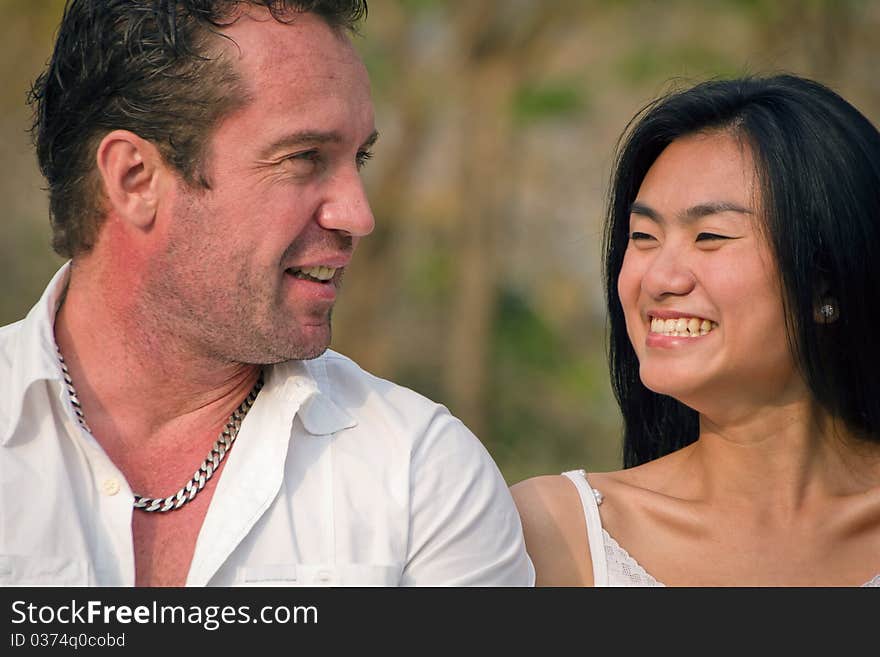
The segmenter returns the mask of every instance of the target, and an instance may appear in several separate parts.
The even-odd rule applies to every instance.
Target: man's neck
[[[138,307],[137,289],[118,294],[114,289],[92,284],[91,272],[73,267],[66,295],[55,319],[56,342],[65,360],[88,422],[99,441],[110,451],[153,443],[157,447],[174,444],[179,436],[199,435],[206,431],[209,437],[222,427],[256,382],[260,371],[259,366],[228,362],[195,353],[176,336],[155,326],[149,313]]]

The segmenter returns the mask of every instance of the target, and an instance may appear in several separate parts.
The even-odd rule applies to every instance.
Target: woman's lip
[[[650,319],[664,319],[695,318],[701,320],[706,320],[718,323],[707,315],[681,310],[676,310],[650,310],[645,313],[646,320],[650,323]]]
[[[698,344],[713,333],[713,330],[704,335],[692,336],[670,336],[649,331],[645,340],[646,347],[670,349]]]

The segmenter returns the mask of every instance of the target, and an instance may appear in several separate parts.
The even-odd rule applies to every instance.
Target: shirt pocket
[[[401,569],[399,565],[369,564],[300,564],[246,566],[239,568],[235,585],[249,587],[272,586],[300,586],[311,587],[334,586],[389,587],[398,585]]]
[[[0,586],[89,586],[89,568],[86,561],[65,556],[6,555],[0,555]]]

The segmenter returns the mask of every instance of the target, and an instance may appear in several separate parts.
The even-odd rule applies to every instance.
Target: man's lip
[[[325,281],[320,281],[313,279],[297,277],[287,269],[284,275],[284,281],[286,285],[289,285],[305,298],[323,302],[328,301],[332,303],[335,301],[341,275],[340,271],[336,272],[333,277]]]
[[[307,261],[292,264],[285,267],[286,270],[301,269],[307,269],[315,267],[325,267],[335,269],[344,269],[350,262],[350,258],[343,256],[330,256],[325,258],[311,258]]]

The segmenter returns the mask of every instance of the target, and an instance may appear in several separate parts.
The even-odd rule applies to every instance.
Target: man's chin
[[[330,345],[332,334],[330,322],[329,321],[319,325],[303,327],[289,344],[295,348],[288,350],[289,355],[288,360],[309,360],[317,358],[326,352]]]
[[[272,365],[288,361],[311,360],[319,357],[325,353],[329,346],[328,341],[320,344],[306,345],[300,344],[292,348],[290,344],[277,346],[260,354],[254,354],[241,360],[241,362],[248,362],[257,365]]]
[[[250,357],[257,360],[249,361],[266,365],[293,360],[312,360],[324,354],[330,345],[332,334],[330,316],[323,319],[313,318],[310,323],[298,322],[282,326],[280,321],[275,322],[274,330],[252,332],[251,351]]]
[[[329,347],[329,343],[328,343],[320,347],[317,347],[313,349],[301,352],[300,356],[291,358],[290,360],[311,360],[319,357],[325,353]]]

